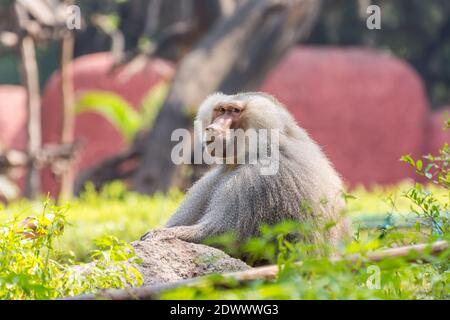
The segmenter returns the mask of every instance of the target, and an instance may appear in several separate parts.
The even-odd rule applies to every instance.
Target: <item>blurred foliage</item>
[[[95,91],[87,92],[78,100],[76,108],[78,113],[90,111],[96,112],[110,121],[126,140],[130,143],[133,139],[138,130],[151,127],[163,103],[168,92],[169,86],[166,81],[162,81],[152,88],[144,99],[141,107],[137,110],[132,106],[123,98],[119,95],[111,92]]]
[[[52,74],[59,66],[58,62],[59,60],[59,52],[57,43],[53,42],[47,44],[39,44],[37,47],[37,61],[40,68],[39,73],[40,86],[43,88]],[[0,85],[7,84],[17,85],[21,83],[20,70],[20,66],[16,57],[13,53],[0,56]]]
[[[124,138],[129,142],[133,139],[134,135],[142,124],[141,119],[138,112],[123,98],[119,95],[110,92],[92,91],[84,95],[78,102],[76,109],[79,114],[88,111],[93,111],[100,114],[110,121],[121,133]]]
[[[416,169],[416,173],[427,178],[429,180],[436,184],[441,186],[447,189],[450,189],[450,172],[449,168],[450,158],[450,151],[449,147],[446,142],[443,147],[439,151],[439,155],[435,156],[430,154],[424,157],[415,161],[408,155],[402,157],[402,161],[406,162]]]
[[[415,184],[412,180],[406,180],[396,185],[386,186],[374,186],[368,189],[362,186],[357,187],[351,191],[352,198],[347,201],[346,210],[351,214],[356,215],[379,214],[383,215],[394,212],[401,214],[406,214],[411,212],[411,203],[405,196],[405,191],[413,188]],[[427,184],[426,188],[438,198],[442,201],[444,201],[448,198],[448,194],[447,190],[433,184]]]

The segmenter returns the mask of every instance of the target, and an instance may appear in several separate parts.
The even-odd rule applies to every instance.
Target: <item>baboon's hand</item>
[[[164,228],[162,229],[154,229],[147,232],[140,238],[140,241],[144,241],[152,239],[153,240],[160,240],[174,238],[177,236],[171,230],[170,228]]]

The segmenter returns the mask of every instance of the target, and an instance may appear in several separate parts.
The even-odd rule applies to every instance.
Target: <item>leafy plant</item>
[[[298,243],[290,243],[283,240],[278,243],[274,251],[272,241],[263,236],[257,239],[258,243],[256,249],[267,247],[266,257],[272,256],[273,261],[277,261],[278,269],[276,280],[257,280],[249,282],[243,282],[220,275],[212,275],[197,284],[168,291],[161,296],[165,299],[304,299],[448,299],[450,295],[448,264],[450,249],[443,253],[438,257],[427,257],[432,264],[418,262],[410,263],[404,258],[389,259],[377,262],[364,263],[364,259],[356,261],[333,261],[328,258],[310,254],[311,250],[309,245]],[[367,251],[373,250],[385,241],[375,236],[373,240],[366,242],[353,242],[344,248],[342,254],[344,258],[348,255],[358,253],[363,257]],[[286,226],[277,226],[271,230],[283,230]],[[283,231],[278,239],[282,239]]]
[[[419,175],[425,177],[434,184],[440,186],[446,190],[446,196],[441,200],[431,192],[419,184],[405,193],[405,197],[412,201],[411,209],[419,216],[423,217],[429,221],[433,232],[438,235],[448,234],[450,230],[450,218],[449,214],[450,192],[450,172],[449,168],[450,160],[450,150],[447,142],[439,150],[438,155],[434,155],[428,154],[421,159],[415,160],[409,155],[402,156],[401,160],[411,165]],[[446,122],[446,130],[450,130],[450,117]]]
[[[423,157],[423,159],[414,160],[410,155],[406,155],[401,158],[402,161],[409,163],[412,167],[416,169],[417,174],[425,177],[433,183],[440,185],[446,189],[450,189],[450,172],[449,168],[450,158],[450,151],[449,147],[446,142],[443,147],[439,150],[439,154],[435,156],[430,154]]]
[[[98,249],[92,253],[93,262],[89,264],[75,264],[73,256],[58,252],[54,247],[55,240],[63,235],[66,222],[67,207],[57,207],[46,201],[42,213],[28,218],[22,221],[15,219],[0,224],[0,299],[51,299],[96,291],[101,288],[121,288],[127,285],[140,285],[143,279],[134,265],[139,262],[134,255],[133,248],[127,244],[112,237],[106,237],[97,241]]]
[[[128,191],[125,184],[118,182],[113,182],[103,187],[101,191],[97,191],[92,184],[88,186],[79,198],[72,200],[69,205],[70,209],[66,211],[66,227],[64,233],[58,238],[54,245],[57,250],[75,257],[79,261],[86,262],[91,260],[91,251],[95,249],[95,239],[106,236],[113,236],[125,242],[130,242],[137,239],[150,229],[162,226],[176,210],[183,198],[183,193],[173,190],[165,195],[158,193],[151,197]],[[10,203],[4,208],[0,202],[0,223],[10,220],[22,220],[36,212],[44,210],[43,204],[45,200],[30,201],[23,199]]]
[[[117,94],[111,92],[97,91],[86,92],[77,102],[76,109],[77,113],[89,112],[95,112],[101,115],[110,121],[118,130],[127,142],[131,142],[138,130],[147,127],[151,127],[156,116],[168,92],[168,85],[164,80],[150,90],[149,94],[144,98],[140,110],[137,110],[127,102],[124,98]]]

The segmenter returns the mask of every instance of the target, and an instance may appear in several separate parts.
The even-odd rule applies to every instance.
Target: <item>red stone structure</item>
[[[3,85],[0,88],[0,148],[4,147],[23,150],[26,146],[27,135],[26,132],[26,123],[27,119],[26,102],[27,97],[25,89],[19,86]]]
[[[391,184],[414,174],[408,166],[398,161],[402,155],[409,153],[415,156],[421,155],[426,149],[426,130],[429,117],[429,108],[422,81],[411,67],[397,58],[373,50],[356,48],[312,47],[300,47],[291,51],[287,56],[268,78],[262,89],[273,94],[286,105],[300,123],[323,148],[349,185],[362,184],[369,186],[373,184]]]
[[[450,107],[433,113],[429,107],[422,81],[414,70],[401,60],[378,51],[361,48],[311,47],[294,48],[271,73],[260,89],[272,94],[285,104],[299,122],[323,148],[347,183],[352,186],[359,184],[370,186],[374,184],[392,184],[415,175],[409,166],[399,161],[401,156],[409,153],[416,157],[430,152],[435,153],[444,142],[449,142],[449,131],[442,131],[445,110],[450,111]],[[120,95],[136,108],[154,85],[171,76],[174,70],[172,64],[156,59],[146,67],[134,73],[128,68],[115,72],[111,71],[113,60],[107,52],[79,57],[73,64],[73,73],[76,95],[80,96],[85,92],[94,90],[110,91]],[[75,170],[80,171],[122,150],[126,146],[118,131],[104,118],[97,114],[88,112],[77,116],[75,132],[76,139],[84,143],[84,148]],[[26,94],[23,88],[14,86],[0,86],[0,145],[22,149],[26,146]],[[44,143],[58,142],[61,131],[62,104],[60,76],[57,72],[50,79],[43,92],[42,102],[43,112],[42,122]],[[51,191],[54,195],[57,190],[56,180],[46,171],[43,175],[43,192]]]
[[[108,53],[98,53],[84,56],[75,60],[72,68],[76,97],[80,97],[85,93],[91,91],[103,91],[116,93],[122,97],[134,107],[139,108],[141,103],[152,87],[161,81],[172,76],[174,69],[172,65],[162,60],[156,59],[149,63],[145,68],[134,71],[129,67],[112,72],[113,62],[112,56]],[[96,163],[121,151],[125,148],[125,142],[120,134],[108,120],[93,111],[79,114],[76,118],[75,131],[75,138],[82,143],[83,148],[79,160],[76,165],[76,170],[81,171]],[[44,143],[54,143],[59,141],[61,135],[62,115],[61,79],[59,71],[51,77],[43,93],[42,102],[42,113],[43,137]],[[55,180],[48,171],[43,173],[43,190],[55,194],[57,190]]]

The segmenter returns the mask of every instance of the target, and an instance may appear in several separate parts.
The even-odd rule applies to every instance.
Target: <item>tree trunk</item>
[[[192,121],[187,115],[187,108],[196,106],[208,95],[216,91],[222,91],[229,93],[256,89],[262,82],[267,74],[288,50],[309,33],[318,15],[320,1],[306,0],[250,0],[231,16],[225,18],[214,27],[191,53],[186,56],[179,66],[169,94],[156,121],[153,129],[146,135],[144,154],[133,180],[133,187],[140,192],[150,194],[158,190],[167,191],[173,179],[174,165],[170,157],[174,143],[169,140],[174,129],[189,127]]]
[[[75,101],[73,77],[70,68],[73,59],[74,51],[74,34],[67,31],[62,40],[61,57],[61,79],[63,107],[63,113],[61,139],[61,144],[72,144],[74,141],[75,119]],[[75,176],[74,169],[69,162],[61,176],[60,201],[67,201],[73,196],[73,192]]]
[[[171,150],[175,143],[170,141],[171,135],[176,128],[191,128],[193,114],[202,100],[215,91],[233,93],[257,89],[268,73],[280,60],[284,54],[300,40],[304,39],[310,32],[318,17],[321,1],[309,0],[248,0],[240,4],[231,14],[225,10],[223,16],[188,54],[180,62],[168,95],[155,122],[153,129],[144,136],[142,149],[137,153],[127,152],[104,162],[82,175],[76,184],[78,193],[85,182],[91,181],[98,187],[104,183],[124,176],[120,171],[121,163],[131,160],[127,155],[140,158],[138,164],[132,171],[132,185],[136,191],[149,194],[159,191],[167,191],[174,180],[175,166],[171,159]]]

